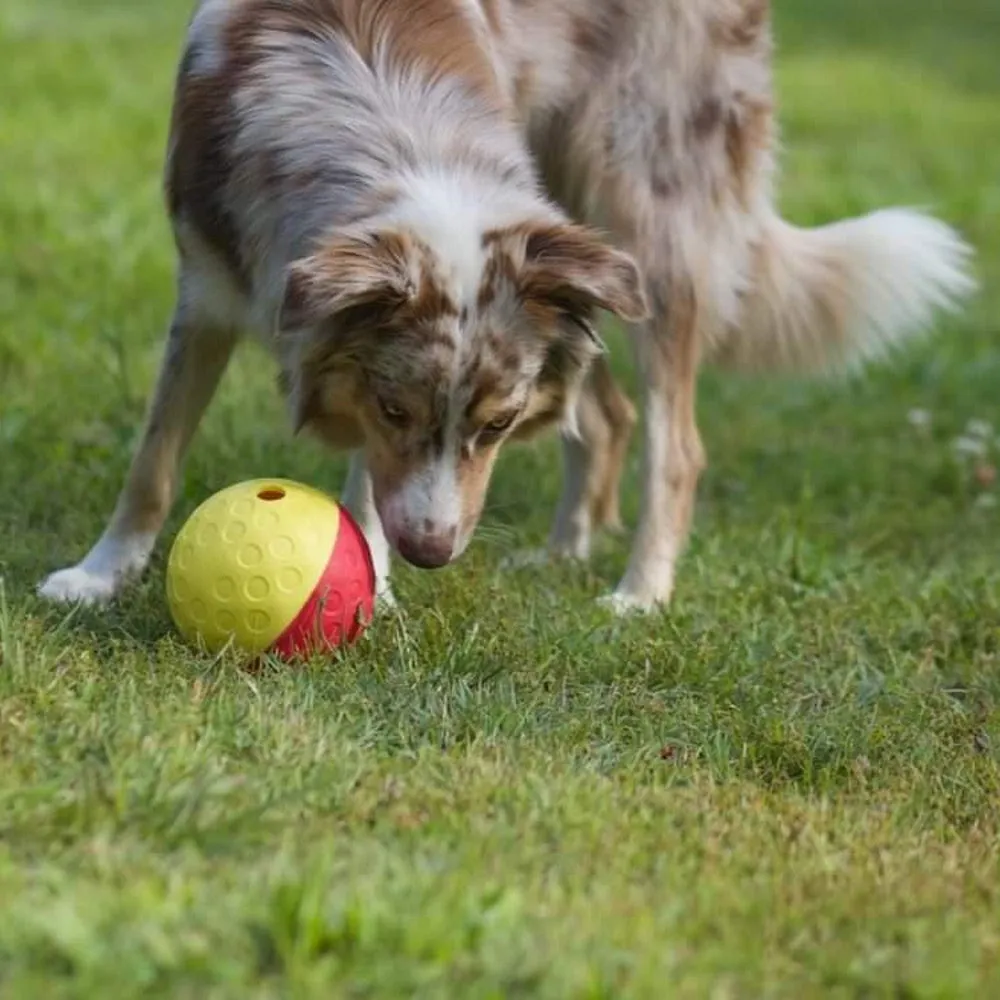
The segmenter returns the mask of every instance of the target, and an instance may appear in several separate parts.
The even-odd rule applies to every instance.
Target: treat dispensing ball
[[[348,644],[359,636],[372,616],[375,587],[374,567],[364,535],[346,510],[325,494],[298,483],[279,479],[242,482],[216,493],[199,506],[180,530],[170,551],[166,575],[168,603],[176,625],[185,638],[215,652],[229,644],[250,655],[271,652],[285,658]]]

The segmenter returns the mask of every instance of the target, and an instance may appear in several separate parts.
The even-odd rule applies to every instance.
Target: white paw
[[[591,522],[589,516],[578,512],[572,516],[557,516],[548,539],[548,548],[554,557],[560,559],[586,561],[590,558],[592,537]]]
[[[560,531],[558,529],[549,536],[549,552],[554,559],[564,559],[585,562],[590,558],[590,531]]]
[[[38,593],[41,597],[58,603],[96,605],[108,603],[117,593],[119,581],[115,575],[92,573],[79,565],[55,572],[46,578],[38,587]]]
[[[599,605],[620,617],[642,614],[649,614],[665,606],[666,601],[648,597],[619,589],[598,599]]]
[[[68,604],[104,604],[114,598],[127,582],[141,574],[148,562],[156,538],[155,533],[124,534],[108,530],[82,561],[75,566],[54,573],[41,583],[38,589],[39,595],[47,599]]]
[[[550,560],[551,555],[547,549],[540,548],[516,551],[504,557],[500,563],[500,569],[504,571],[516,570],[531,567],[545,566]]]
[[[552,557],[560,560],[579,561],[584,562],[590,559],[591,545],[590,535],[574,539],[554,540],[549,543],[549,551]]]

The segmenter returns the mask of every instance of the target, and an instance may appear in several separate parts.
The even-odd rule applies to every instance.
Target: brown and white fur
[[[592,324],[599,309],[630,321],[644,392],[645,441],[641,515],[629,565],[611,600],[617,609],[651,608],[669,601],[705,457],[694,417],[697,370],[704,360],[759,369],[824,370],[881,353],[970,290],[966,246],[948,226],[915,211],[890,210],[812,230],[795,228],[776,215],[772,191],[775,149],[768,0],[203,0],[194,15],[178,83],[165,183],[180,259],[177,306],[147,424],[113,519],[81,564],[48,577],[41,593],[60,600],[106,600],[145,565],[171,503],[181,458],[242,332],[253,331],[277,356],[295,424],[354,454],[346,496],[368,535],[386,597],[390,547],[417,566],[442,566],[462,553],[478,519],[499,444],[555,424],[563,428],[567,475],[550,545],[558,553],[586,557],[594,529],[618,524],[617,485],[636,412],[610,375]],[[591,225],[611,233],[613,246],[600,241]]]

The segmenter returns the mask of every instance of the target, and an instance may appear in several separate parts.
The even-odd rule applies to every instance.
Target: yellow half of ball
[[[298,615],[315,588],[331,556],[340,526],[340,510],[334,499],[310,487],[283,479],[260,479],[237,484],[212,495],[195,510],[179,532],[169,554],[166,577],[168,603],[177,628],[189,641],[202,643],[209,651],[218,651],[228,643],[253,654],[269,648]]]

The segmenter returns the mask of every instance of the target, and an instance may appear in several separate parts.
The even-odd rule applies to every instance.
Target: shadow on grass
[[[29,610],[38,617],[47,631],[58,632],[69,639],[85,643],[93,648],[101,658],[111,662],[120,657],[123,645],[150,656],[164,640],[176,634],[168,609],[163,588],[163,567],[158,560],[141,578],[124,591],[120,598],[105,606],[80,606],[69,608],[53,605],[18,588],[12,596],[27,602]]]

